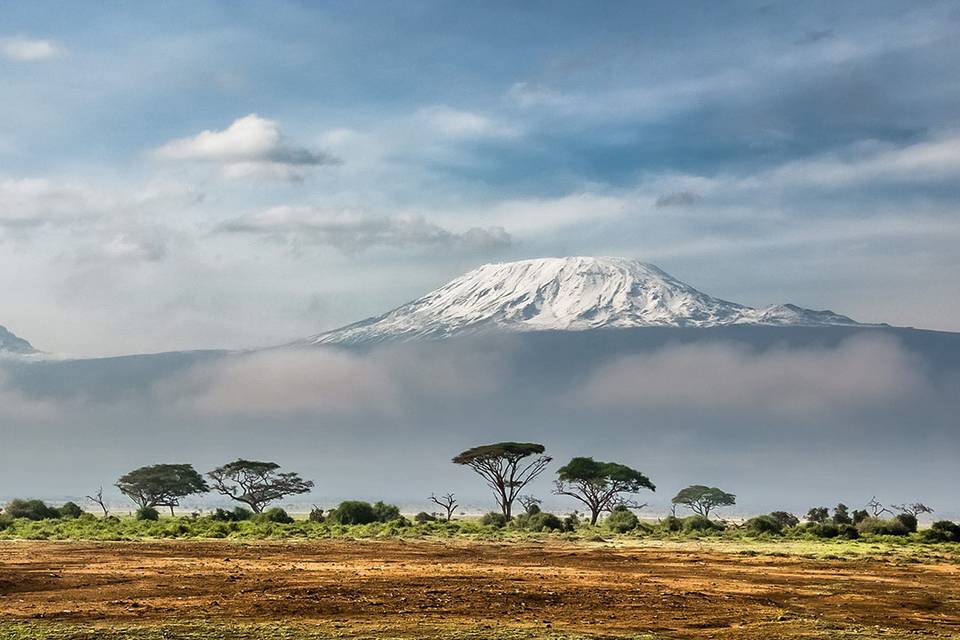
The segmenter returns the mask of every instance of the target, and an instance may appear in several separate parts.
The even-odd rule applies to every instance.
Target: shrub
[[[781,534],[783,526],[778,520],[771,515],[761,515],[749,519],[744,525],[747,530],[752,533],[759,534],[767,533],[774,534]]]
[[[415,515],[414,520],[418,523],[434,522],[438,519],[433,515],[426,512],[421,511]]]
[[[209,517],[211,520],[219,522],[235,522],[249,520],[254,516],[253,512],[247,509],[238,506],[229,511],[218,507]]]
[[[888,520],[874,517],[870,517],[861,521],[856,527],[859,533],[863,534],[884,535],[905,536],[910,532],[906,525],[898,519],[892,519]]]
[[[290,524],[294,522],[293,518],[289,516],[287,512],[284,509],[277,507],[266,510],[256,517],[256,521],[262,521],[283,524]]]
[[[832,519],[835,524],[840,525],[848,525],[853,524],[851,516],[850,516],[848,507],[844,503],[840,503],[835,507]]]
[[[618,533],[624,533],[636,529],[639,524],[639,520],[636,515],[626,508],[622,508],[618,507],[612,511],[605,521],[605,525],[612,530]]]
[[[232,511],[233,521],[242,521],[251,520],[255,514],[249,509],[243,507],[237,506]]]
[[[865,510],[855,510],[852,514],[852,524],[856,525],[869,517],[869,513]]]
[[[49,519],[56,519],[60,517],[60,513],[54,508],[50,507],[40,500],[29,500],[15,499],[6,506],[4,512],[11,518],[24,518],[35,521]]]
[[[578,515],[575,513],[571,513],[566,516],[563,521],[564,529],[571,532],[579,528],[580,522]]]
[[[922,538],[925,542],[960,542],[960,524],[945,520],[934,522],[929,529],[923,531]]]
[[[324,512],[321,508],[314,506],[309,513],[308,520],[315,523],[321,523],[325,521]]]
[[[361,501],[342,501],[336,509],[329,512],[327,517],[330,522],[343,525],[366,524],[372,523],[377,521],[377,514],[373,506],[367,502]]]
[[[397,506],[379,501],[372,506],[376,521],[381,522],[388,522],[402,518],[401,517],[400,509]]]
[[[799,519],[794,514],[783,511],[774,511],[769,514],[770,517],[777,521],[780,526],[781,530],[788,527],[796,527],[799,523]]]
[[[493,526],[497,528],[502,528],[506,526],[507,520],[503,514],[499,512],[488,512],[482,516],[480,521],[482,525],[489,526]]]
[[[76,503],[69,501],[57,509],[60,518],[72,519],[79,518],[84,512]]]
[[[664,530],[670,532],[680,532],[683,528],[683,520],[675,516],[671,515],[666,518],[660,523],[660,527]]]
[[[159,520],[159,514],[158,510],[152,507],[142,507],[137,510],[135,516],[136,520],[141,521],[155,521]]]
[[[807,512],[805,519],[810,522],[821,524],[826,522],[829,518],[829,509],[825,507],[814,507]]]
[[[901,513],[894,518],[901,523],[910,533],[917,532],[918,522],[917,517],[913,514],[909,513]]]
[[[705,532],[720,531],[724,529],[722,525],[711,520],[703,516],[695,515],[684,519],[682,529],[684,533]]]
[[[563,521],[557,516],[551,513],[540,511],[530,515],[526,525],[529,530],[539,532],[547,530],[558,531],[563,531],[565,527]]]

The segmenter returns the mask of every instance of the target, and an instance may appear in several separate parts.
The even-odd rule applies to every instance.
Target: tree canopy
[[[202,476],[189,464],[157,464],[139,468],[126,474],[119,479],[115,486],[141,509],[151,509],[157,507],[169,507],[172,515],[174,507],[179,506],[180,499],[188,495],[204,493],[210,490]]]
[[[625,506],[637,506],[626,499],[624,494],[634,494],[644,489],[655,491],[655,485],[642,473],[625,465],[618,463],[596,461],[591,457],[575,457],[558,470],[558,478],[554,486],[554,494],[573,497],[585,505],[591,511],[591,525],[596,523],[601,512],[612,509],[621,504]]]
[[[686,506],[698,515],[708,518],[710,511],[717,507],[730,506],[735,504],[736,496],[715,487],[709,487],[701,485],[694,485],[681,490],[672,500],[673,504],[680,504]]]
[[[261,513],[266,505],[274,501],[290,495],[296,495],[309,492],[315,486],[312,481],[302,479],[297,473],[291,472],[281,473],[279,464],[273,462],[255,461],[239,459],[215,469],[207,474],[213,482],[213,488],[218,492],[234,500],[246,504],[256,513]]]
[[[492,490],[503,515],[509,520],[512,516],[512,505],[525,486],[542,473],[552,459],[544,454],[545,448],[542,444],[534,443],[501,442],[471,448],[453,458],[453,463],[468,466],[481,476]],[[531,461],[526,459],[535,456]]]

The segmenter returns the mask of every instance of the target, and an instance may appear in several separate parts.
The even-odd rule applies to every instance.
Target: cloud
[[[419,110],[416,115],[429,131],[451,138],[508,138],[520,135],[519,129],[487,116],[467,111],[457,110],[444,105],[436,105]]]
[[[0,180],[0,227],[32,227],[78,220],[88,218],[98,212],[113,206],[112,199],[105,194],[85,186],[59,183],[48,179],[28,178]]]
[[[154,262],[162,260],[167,256],[168,250],[166,241],[162,237],[148,238],[139,238],[126,233],[118,233],[104,245],[102,254],[106,257],[114,259],[125,260]]]
[[[0,38],[0,55],[12,60],[28,62],[41,61],[62,57],[67,53],[65,48],[55,41],[44,39],[36,39],[17,36],[13,37]]]
[[[396,247],[437,246],[490,252],[510,247],[512,240],[506,230],[499,226],[471,228],[461,233],[454,232],[431,222],[420,216],[382,216],[356,210],[331,210],[313,207],[279,206],[231,221],[221,226],[219,230],[226,233],[244,233],[280,238],[288,242],[328,245],[346,252],[360,251],[373,247]]]
[[[341,160],[329,154],[293,144],[284,135],[275,121],[252,114],[236,120],[226,129],[218,131],[206,130],[194,136],[170,141],[154,152],[158,157],[170,160],[185,160],[212,163],[220,167],[224,176],[230,178],[240,178],[255,177],[294,180],[302,180],[310,170],[319,166],[340,164]]]
[[[653,205],[658,208],[673,207],[687,207],[695,205],[702,198],[697,194],[690,191],[679,191],[659,196]]]
[[[921,363],[892,339],[868,336],[852,338],[834,348],[782,348],[756,353],[742,346],[722,344],[670,346],[648,354],[627,356],[600,368],[580,390],[576,397],[595,408],[690,410],[758,414],[794,415],[851,410],[871,410],[921,399],[932,386]]]
[[[396,416],[418,412],[425,404],[435,407],[445,401],[458,402],[487,397],[500,391],[502,360],[499,350],[480,350],[469,344],[386,348],[366,353],[356,353],[332,348],[280,349],[235,355],[210,364],[201,365],[157,385],[156,392],[163,401],[184,410],[216,415],[282,415],[315,414],[346,416]]]

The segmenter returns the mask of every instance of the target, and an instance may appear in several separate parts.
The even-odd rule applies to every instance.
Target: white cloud
[[[53,59],[66,55],[66,49],[55,41],[44,39],[34,39],[18,36],[12,37],[0,38],[0,54],[7,58],[12,60],[29,62]]]
[[[445,137],[456,138],[508,138],[520,135],[519,129],[487,116],[467,111],[457,110],[445,105],[438,105],[422,109],[417,112],[417,117],[426,127],[430,131]]]
[[[339,164],[339,160],[329,154],[293,144],[285,136],[275,121],[252,114],[236,120],[225,130],[206,130],[194,136],[171,141],[156,150],[156,156],[170,160],[187,160],[213,163],[220,166],[225,176],[231,178],[243,178],[254,177],[302,180],[310,170],[318,166]]]
[[[495,226],[486,228],[474,227],[459,233],[437,225],[420,216],[383,216],[356,210],[333,210],[314,207],[279,206],[231,221],[221,226],[220,230],[229,233],[245,233],[279,237],[293,243],[309,243],[332,246],[347,252],[359,251],[372,247],[440,246],[485,251],[503,249],[511,244],[511,236],[501,227]]]
[[[850,339],[835,348],[785,348],[755,353],[741,346],[724,344],[669,346],[648,354],[626,356],[598,370],[576,396],[592,407],[630,409],[679,409],[754,413],[793,414],[864,409],[871,410],[921,398],[932,386],[919,360],[894,340],[883,337],[865,336]]]

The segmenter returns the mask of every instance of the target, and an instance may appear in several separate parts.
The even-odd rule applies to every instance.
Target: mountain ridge
[[[0,324],[0,354],[30,355],[39,353],[30,342],[18,336],[9,330],[4,326]]]
[[[712,327],[736,325],[808,326],[867,326],[835,312],[811,310],[787,303],[758,309],[710,296],[677,279],[653,264],[627,258],[574,256],[486,264],[468,272],[420,298],[377,316],[297,341],[294,345],[350,344],[439,339],[494,330],[519,332],[553,330],[577,331],[604,328],[675,327]]]

